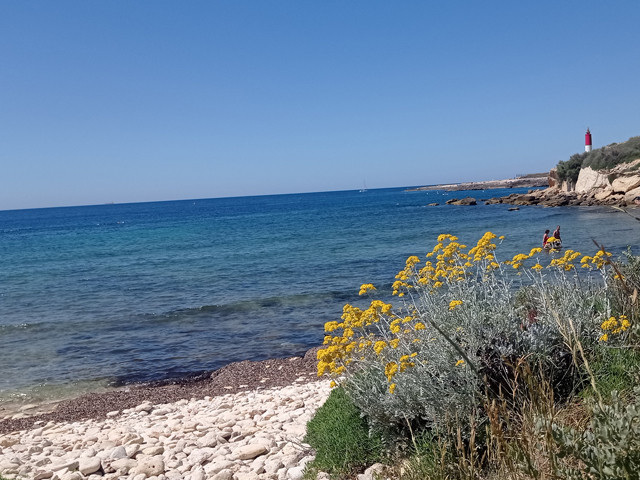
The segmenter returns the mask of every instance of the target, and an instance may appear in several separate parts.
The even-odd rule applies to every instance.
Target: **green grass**
[[[361,417],[359,411],[342,388],[335,388],[331,393],[326,402],[319,408],[314,417],[308,424],[305,442],[311,445],[316,452],[316,459],[308,466],[309,474],[320,471],[339,476],[351,474],[379,460],[381,455],[381,440],[375,436],[370,436],[367,421]]]
[[[613,391],[617,391],[623,396],[631,393],[633,389],[638,383],[638,379],[640,372],[640,353],[635,350],[627,348],[618,348],[601,345],[594,353],[591,362],[591,366],[595,379],[598,390],[604,398],[610,397]],[[587,389],[583,392],[583,396],[590,396],[591,389]]]

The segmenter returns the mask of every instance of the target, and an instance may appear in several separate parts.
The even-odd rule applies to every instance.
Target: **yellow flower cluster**
[[[612,316],[601,324],[601,329],[605,332],[600,338],[601,341],[607,341],[609,338],[609,334],[616,335],[621,333],[627,330],[631,325],[626,315],[621,315],[617,318]]]
[[[392,312],[392,305],[379,300],[373,300],[365,310],[348,304],[344,306],[341,321],[330,321],[325,324],[325,337],[323,347],[318,352],[318,377],[328,373],[335,379],[344,374],[350,362],[369,361],[377,362],[381,371],[384,365],[384,374],[389,384],[389,393],[393,394],[397,387],[397,375],[416,365],[416,348],[432,334],[424,332],[416,334],[431,325],[417,311],[415,305],[411,309],[405,304],[402,315]],[[452,287],[462,281],[478,277],[479,272],[484,278],[494,275],[492,271],[501,268],[494,255],[496,234],[487,231],[473,248],[467,250],[467,246],[459,243],[457,237],[449,234],[442,234],[422,265],[419,257],[411,256],[406,260],[404,269],[396,275],[392,294],[401,297],[412,290],[434,293],[436,289],[445,286]],[[610,334],[618,334],[629,328],[630,323],[622,314],[618,319],[612,317],[601,325],[603,333],[601,340],[605,342]],[[574,262],[581,254],[568,248],[561,257],[551,259],[549,266],[568,271],[575,269]],[[611,254],[602,250],[592,257],[584,256],[580,262],[585,267],[601,269],[608,261]],[[517,270],[528,260],[541,253],[543,249],[535,247],[528,252],[516,255],[505,263]],[[372,283],[361,284],[359,295],[364,295],[377,290]],[[463,300],[449,300],[448,311],[454,311],[463,305]],[[531,268],[539,273],[545,268],[537,260]],[[461,359],[455,363],[455,367],[466,366],[465,360]]]
[[[375,299],[365,311],[348,304],[343,307],[342,322],[332,321],[325,323],[325,333],[331,333],[341,330],[342,334],[332,335],[326,335],[323,343],[327,347],[319,350],[317,354],[318,364],[318,376],[322,376],[326,372],[336,375],[341,375],[351,360],[351,356],[355,350],[360,352],[373,345],[373,341],[367,336],[356,336],[355,330],[359,331],[378,322],[382,315],[388,314],[393,306]],[[386,342],[382,342],[384,346],[378,345],[378,341],[374,348],[378,351],[387,346]]]
[[[359,295],[363,295],[370,291],[372,291],[376,290],[375,286],[374,285],[369,283],[370,284],[365,284],[361,285],[359,293]]]
[[[496,244],[492,242],[497,236],[490,232],[486,232],[473,248],[466,252],[467,246],[458,242],[458,238],[454,235],[446,234],[439,235],[438,240],[432,251],[426,254],[427,258],[435,257],[435,261],[427,260],[422,268],[418,269],[420,262],[419,257],[413,256],[408,258],[404,269],[395,276],[396,280],[393,284],[393,294],[402,297],[411,289],[416,287],[416,284],[435,290],[448,283],[463,281],[465,277],[466,269],[479,262],[486,262],[486,270],[492,270],[500,267],[496,261],[493,253],[496,248]]]
[[[549,266],[554,266],[564,270],[569,271],[575,268],[573,262],[582,254],[579,252],[577,252],[570,249],[567,249],[562,257],[552,259]]]
[[[452,311],[457,307],[457,306],[462,305],[463,302],[460,300],[452,300],[449,304],[449,310]]]
[[[543,249],[536,247],[530,250],[529,254],[518,254],[513,257],[511,261],[506,261],[503,263],[510,265],[515,269],[519,269],[527,259],[531,258],[535,255],[541,252]],[[539,262],[537,263],[534,269],[538,269]],[[541,264],[539,268],[542,268]]]
[[[580,262],[583,268],[591,268],[602,269],[612,255],[612,254],[601,249],[592,257],[584,255]]]

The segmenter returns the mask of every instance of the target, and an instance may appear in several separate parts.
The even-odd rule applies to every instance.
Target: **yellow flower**
[[[396,388],[396,384],[394,383],[392,383],[389,387],[389,393],[392,394],[393,394]]]
[[[389,341],[389,346],[390,344],[391,348],[395,349],[398,347],[400,339],[396,338]]]
[[[460,300],[452,300],[449,305],[449,310],[452,311],[457,307],[457,306],[462,305],[463,302]]]
[[[424,330],[426,328],[424,324],[421,322],[419,322],[415,324],[414,329],[417,330]]]
[[[330,388],[334,388],[337,387],[338,384],[334,381],[332,380],[330,384]]]
[[[398,364],[395,362],[389,362],[385,367],[385,375],[387,378],[389,382],[390,382],[398,370]]]
[[[457,361],[455,365],[456,367],[459,366],[463,365],[466,362],[462,359],[461,359]]]
[[[377,290],[373,284],[362,284],[360,288],[359,295],[361,295],[365,294],[369,291]]]
[[[601,341],[602,341],[606,342],[608,339],[608,334],[604,333],[606,334],[604,334],[598,339]]]
[[[384,349],[387,345],[385,341],[376,341],[374,345],[374,350],[377,355],[381,355],[380,354]]]
[[[535,264],[535,265],[530,268],[537,271],[539,271],[543,269],[543,266],[538,263]]]
[[[334,331],[339,328],[339,326],[338,322],[334,321],[330,321],[325,323],[325,332],[329,333],[330,332]]]

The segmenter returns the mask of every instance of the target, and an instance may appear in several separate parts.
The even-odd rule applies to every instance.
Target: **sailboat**
[[[364,180],[363,183],[363,188],[359,190],[360,193],[367,192],[366,182]]]

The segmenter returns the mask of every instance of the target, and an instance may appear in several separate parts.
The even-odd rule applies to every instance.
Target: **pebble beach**
[[[307,423],[330,394],[329,380],[317,380],[315,369],[315,350],[311,350],[303,357],[231,364],[203,378],[166,385],[141,385],[103,394],[86,395],[60,404],[52,411],[28,415],[22,412],[0,421],[0,474],[7,479],[96,480],[128,479],[133,480],[269,479],[292,480],[301,479],[305,465],[314,457],[311,448],[303,443]]]

